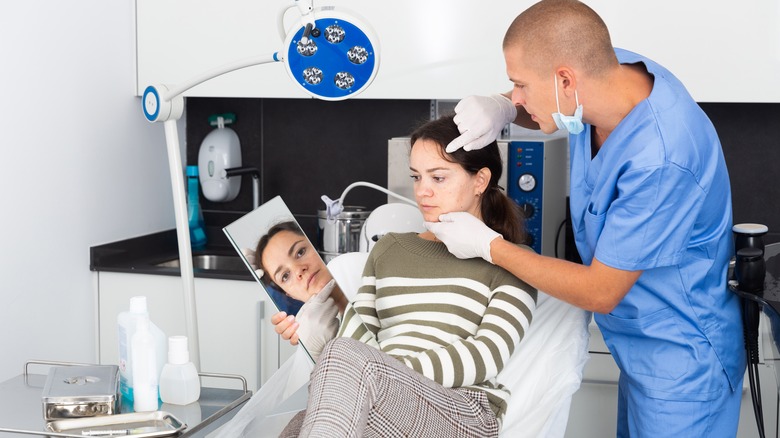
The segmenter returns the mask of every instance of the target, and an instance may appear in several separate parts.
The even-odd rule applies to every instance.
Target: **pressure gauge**
[[[525,173],[519,177],[518,182],[518,186],[522,191],[529,192],[535,188],[536,184],[536,180],[534,176],[528,173]]]

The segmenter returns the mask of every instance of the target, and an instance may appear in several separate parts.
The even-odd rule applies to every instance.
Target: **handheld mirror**
[[[223,230],[240,257],[255,279],[261,286],[279,311],[283,311],[290,315],[296,315],[305,301],[325,288],[334,278],[312,243],[306,236],[281,197],[277,196],[224,228]],[[336,303],[346,301],[340,288],[336,285],[329,295]],[[306,347],[306,340],[301,335],[299,341],[310,356],[309,351]],[[311,329],[307,333],[316,333],[318,329]]]

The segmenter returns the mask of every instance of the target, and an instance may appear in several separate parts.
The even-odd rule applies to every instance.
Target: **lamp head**
[[[343,100],[354,96],[361,92],[373,81],[379,66],[379,44],[374,32],[366,22],[353,13],[331,6],[317,8],[313,13],[315,18],[313,27],[307,32],[306,26],[301,26],[288,32],[283,49],[286,53],[284,63],[290,76],[306,93],[323,100]]]

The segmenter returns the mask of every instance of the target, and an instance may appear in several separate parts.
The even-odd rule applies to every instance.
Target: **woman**
[[[311,376],[307,410],[294,417],[281,436],[411,436],[430,430],[441,436],[497,436],[510,394],[495,378],[514,351],[531,321],[537,292],[504,270],[481,259],[460,260],[450,254],[445,246],[429,232],[422,233],[386,234],[372,249],[363,273],[363,285],[346,309],[338,337],[327,344]],[[446,153],[444,147],[460,134],[451,116],[424,124],[411,137],[410,167],[418,205],[426,221],[436,221],[439,215],[454,211],[467,211],[479,218],[509,241],[519,244],[523,241],[522,222],[517,207],[501,191],[497,183],[503,169],[496,142],[481,151]]]

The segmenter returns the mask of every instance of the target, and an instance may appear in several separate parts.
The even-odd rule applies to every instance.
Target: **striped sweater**
[[[503,269],[480,259],[461,260],[450,254],[443,243],[422,239],[414,233],[390,233],[381,239],[371,251],[363,273],[362,286],[345,311],[339,335],[359,340],[403,361],[409,367],[446,387],[461,387],[485,392],[497,419],[502,420],[510,392],[496,381],[496,377],[515,349],[530,324],[535,307],[536,291]]]

